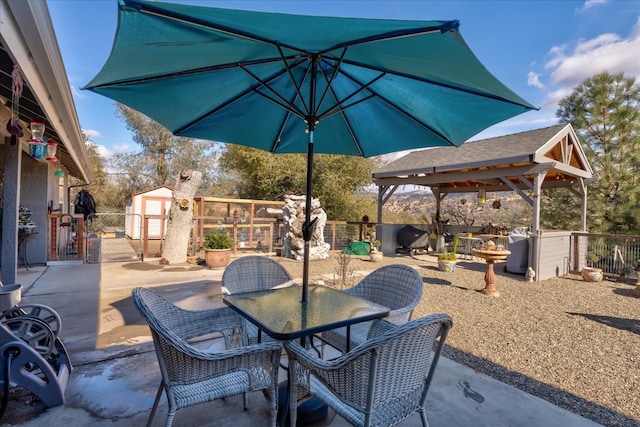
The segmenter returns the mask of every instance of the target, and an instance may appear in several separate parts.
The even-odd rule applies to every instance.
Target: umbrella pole
[[[315,220],[311,222],[312,187],[313,151],[313,127],[310,126],[307,159],[306,194],[305,221],[303,225],[304,250],[303,265],[302,303],[308,302],[308,284],[309,272],[310,250],[310,242],[315,224]]]

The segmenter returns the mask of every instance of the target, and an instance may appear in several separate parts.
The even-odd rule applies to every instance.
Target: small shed
[[[570,124],[560,124],[555,126],[466,143],[459,147],[444,147],[415,151],[374,171],[373,180],[378,187],[378,220],[382,224],[382,207],[393,193],[402,185],[428,186],[436,198],[438,213],[440,208],[440,202],[450,193],[467,193],[513,191],[520,195],[533,209],[528,263],[536,272],[536,280],[542,280],[567,272],[569,249],[569,232],[541,232],[540,223],[541,195],[545,189],[565,187],[581,198],[581,231],[586,231],[586,217],[587,187],[595,178],[575,132]]]
[[[126,235],[133,239],[140,239],[142,231],[142,220],[145,216],[154,215],[164,215],[168,214],[172,199],[173,189],[166,186],[161,186],[146,191],[134,194],[126,200]],[[164,235],[163,228],[166,230],[166,222],[158,218],[151,218],[149,222],[148,238],[155,239],[160,238]]]

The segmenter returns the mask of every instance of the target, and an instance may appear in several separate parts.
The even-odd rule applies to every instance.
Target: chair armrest
[[[290,386],[292,391],[295,387],[301,386],[313,394],[314,391],[311,386],[310,375],[317,379],[334,392],[344,398],[359,395],[357,400],[361,400],[368,389],[368,383],[371,379],[369,370],[374,351],[370,348],[362,351],[363,346],[358,347],[350,352],[331,360],[323,360],[313,355],[297,343],[292,341],[284,343],[289,359],[289,365],[291,382]]]
[[[263,343],[250,345],[238,348],[233,348],[218,352],[208,352],[196,348],[185,342],[184,352],[191,357],[202,360],[211,361],[223,361],[228,359],[237,358],[240,360],[250,360],[257,355],[263,354],[278,353],[278,360],[283,348],[283,346],[281,342],[272,341]]]
[[[277,342],[271,342],[259,344],[217,352],[209,352],[200,350],[183,341],[172,342],[173,347],[164,350],[164,356],[168,371],[173,380],[183,382],[200,381],[208,377],[227,374],[233,371],[244,370],[253,370],[260,365],[265,369],[273,368],[277,371],[282,350],[282,344]]]
[[[229,307],[224,307],[205,310],[192,311],[176,307],[176,311],[172,316],[168,317],[172,321],[166,326],[176,333],[181,339],[188,339],[216,332],[223,333],[243,326],[243,319],[239,314]]]
[[[361,356],[361,352],[357,350],[359,347],[334,359],[326,360],[320,358],[314,355],[295,341],[286,341],[284,346],[290,359],[294,359],[295,360],[306,369],[316,372],[320,370],[325,371],[331,371],[340,370],[346,367],[356,359]]]
[[[383,319],[375,319],[372,323],[367,336],[367,340],[371,339],[380,335],[392,329],[397,326],[397,325],[387,320]]]

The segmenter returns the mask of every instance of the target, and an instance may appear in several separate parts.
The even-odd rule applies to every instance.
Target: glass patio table
[[[349,352],[350,334],[350,325],[388,316],[390,312],[389,308],[326,286],[318,285],[310,285],[308,289],[308,302],[302,303],[302,288],[297,286],[227,295],[222,301],[258,327],[260,340],[262,330],[271,337],[278,340],[289,340],[300,339],[303,346],[306,338],[321,332],[337,328],[347,327],[346,344]],[[315,414],[326,414],[326,405],[317,399],[311,397],[309,408],[297,407],[298,414],[309,411],[309,422],[316,421]],[[287,411],[281,411],[280,426],[286,425]],[[287,402],[289,391],[286,387],[282,402]]]
[[[347,343],[349,343],[350,325],[388,316],[390,312],[389,308],[326,286],[318,285],[310,285],[308,289],[308,302],[301,304],[302,288],[297,286],[261,291],[232,294],[224,297],[224,302],[271,337],[278,340],[290,340],[307,337],[325,331],[343,327],[347,327]]]

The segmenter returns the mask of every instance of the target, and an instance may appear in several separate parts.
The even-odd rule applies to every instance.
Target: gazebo
[[[536,279],[541,280],[566,272],[569,249],[569,232],[543,232],[540,228],[541,195],[544,189],[566,187],[581,199],[581,231],[586,231],[587,187],[595,178],[574,130],[569,123],[544,128],[466,143],[459,147],[445,147],[414,151],[374,171],[372,180],[378,187],[378,224],[382,224],[382,208],[392,194],[402,185],[426,186],[430,188],[436,199],[438,212],[442,201],[449,193],[467,193],[513,191],[522,197],[532,208],[531,237],[529,251],[529,264],[537,273]]]

